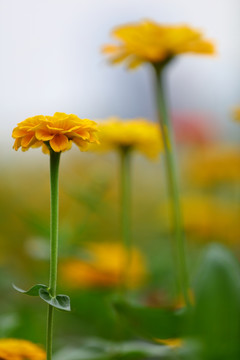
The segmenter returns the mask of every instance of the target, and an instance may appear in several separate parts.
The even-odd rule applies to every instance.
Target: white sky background
[[[110,31],[114,26],[147,18],[164,23],[186,23],[203,31],[207,38],[215,40],[218,50],[218,57],[182,56],[169,70],[169,91],[172,111],[192,112],[196,111],[213,115],[220,124],[225,124],[230,132],[240,130],[231,123],[229,114],[233,106],[240,102],[240,0],[234,0],[22,0],[0,0],[0,133],[1,137],[0,148],[4,145],[5,155],[10,154],[12,145],[11,132],[16,123],[36,114],[52,114],[56,111],[76,114],[80,117],[101,118],[116,115],[123,117],[133,117],[142,116],[154,119],[155,114],[151,88],[150,74],[147,67],[128,73],[123,66],[110,67],[100,52],[100,47],[104,44],[111,42]]]

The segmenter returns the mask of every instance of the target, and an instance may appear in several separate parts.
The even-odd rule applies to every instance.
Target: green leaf
[[[119,344],[115,344],[114,354],[112,355],[111,359],[122,360],[137,359],[141,360],[147,358],[162,359],[167,359],[170,354],[171,356],[172,350],[170,347],[163,345],[158,345],[140,341],[129,341]]]
[[[95,350],[87,349],[83,348],[79,349],[71,348],[64,348],[54,354],[53,359],[56,360],[67,360],[65,359],[72,360],[108,360],[106,354]]]
[[[52,306],[60,310],[67,311],[71,311],[70,303],[70,299],[69,296],[60,294],[55,297],[52,297],[48,289],[44,288],[43,288],[39,290],[39,294],[40,298]]]
[[[119,343],[101,340],[96,338],[86,340],[86,341],[82,343],[80,348],[74,348],[68,347],[61,350],[54,354],[54,360],[103,360],[142,360],[147,358],[162,359],[166,360],[171,358],[172,353],[172,349],[168,346],[158,345],[140,341],[131,341]]]
[[[192,326],[192,330],[195,335],[203,341],[207,356],[212,359],[240,359],[240,346],[239,342],[240,336],[240,270],[238,262],[228,249],[218,244],[213,244],[206,249],[196,277],[194,290],[196,306],[195,307],[194,320]]]
[[[43,300],[52,306],[60,310],[67,311],[71,311],[70,304],[70,300],[69,296],[60,294],[55,297],[52,297],[47,286],[42,284],[37,284],[32,287],[28,290],[24,290],[20,288],[13,284],[13,288],[17,291],[24,294],[31,296],[38,296]]]
[[[47,289],[47,286],[42,284],[37,284],[30,288],[31,289],[25,290],[24,290],[18,287],[14,284],[12,284],[13,288],[17,291],[26,295],[33,296],[39,296],[39,291],[42,289]]]
[[[176,311],[172,309],[166,308],[155,308],[135,306],[119,300],[117,302],[115,299],[114,307],[118,314],[124,317],[127,324],[134,332],[140,335],[149,339],[158,339],[177,338],[183,335],[184,327],[187,316],[185,309]]]

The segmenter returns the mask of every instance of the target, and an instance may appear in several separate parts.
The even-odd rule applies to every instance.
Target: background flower
[[[160,132],[158,125],[154,123],[141,118],[137,119],[121,119],[117,117],[113,117],[105,121],[99,123],[99,134],[100,146],[97,147],[97,150],[108,151],[124,148],[138,151],[150,158],[156,158],[163,149]]]
[[[0,358],[4,360],[45,360],[46,358],[46,354],[44,350],[38,346],[30,342],[25,340],[15,339],[0,339]]]
[[[88,255],[88,260],[84,261],[77,259],[69,259],[63,263],[60,270],[62,279],[65,283],[75,288],[82,287],[113,287],[121,285],[125,281],[124,277],[126,269],[127,259],[128,256],[127,251],[121,243],[116,243],[104,242],[102,243],[96,243],[88,244],[85,249]],[[139,249],[133,248],[131,252],[131,260],[127,272],[127,284],[130,288],[138,286],[144,281],[146,274],[146,267],[144,258]]]
[[[126,60],[129,68],[135,68],[145,62],[156,63],[165,62],[177,55],[186,53],[209,54],[214,54],[215,50],[213,44],[209,41],[203,38],[202,33],[185,25],[176,26],[162,25],[152,21],[148,20],[137,23],[121,26],[116,28],[113,32],[113,36],[119,41],[119,45],[108,45],[103,48],[103,52],[110,55],[110,61],[115,64]]]
[[[235,120],[240,121],[240,107],[238,107],[236,108],[235,109],[233,113],[233,116]]]

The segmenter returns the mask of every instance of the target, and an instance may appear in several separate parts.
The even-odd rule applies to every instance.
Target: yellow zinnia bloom
[[[100,146],[98,146],[98,150],[107,151],[117,149],[125,149],[136,150],[151,158],[156,158],[161,150],[163,149],[163,145],[161,139],[160,131],[158,125],[141,118],[137,119],[130,119],[122,120],[116,117],[113,117],[99,124],[99,134]]]
[[[0,339],[0,359],[7,360],[44,360],[46,359],[46,355],[45,351],[38,346],[30,342],[25,340],[15,339]]]
[[[132,248],[131,255],[131,261],[126,273],[126,265],[128,257],[127,249],[120,243],[108,243],[93,243],[88,245],[86,249],[90,257],[89,261],[84,261],[77,259],[70,259],[64,262],[60,268],[60,273],[63,280],[72,287],[78,288],[79,287],[112,287],[120,285],[126,281],[129,287],[135,287],[142,283],[146,274],[146,268],[143,256],[137,248]],[[127,275],[127,279],[125,279],[125,275]]]
[[[53,116],[48,116],[38,115],[27,119],[19,123],[17,127],[13,129],[12,137],[16,139],[13,148],[17,151],[21,146],[23,151],[27,150],[31,147],[37,147],[42,146],[43,152],[49,153],[49,147],[56,152],[65,151],[70,149],[73,141],[83,152],[88,147],[88,143],[98,143],[98,141],[95,134],[97,130],[95,122],[87,119],[80,119],[75,115],[56,112]]]
[[[152,21],[147,20],[138,23],[126,25],[118,27],[113,31],[113,35],[120,43],[116,45],[108,45],[103,48],[103,52],[110,55],[110,61],[114,64],[127,60],[128,68],[134,68],[146,62],[155,63],[153,64],[166,62],[177,55],[186,53],[209,54],[214,54],[214,47],[211,42],[203,38],[202,33],[185,25],[176,26],[162,25]]]

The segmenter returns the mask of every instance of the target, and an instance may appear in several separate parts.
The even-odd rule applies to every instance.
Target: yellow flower
[[[0,339],[0,359],[7,360],[45,360],[46,356],[45,351],[38,346],[30,342],[25,340],[13,339]]]
[[[215,144],[209,145],[205,147],[201,147],[191,152],[191,156],[186,160],[185,167],[186,177],[191,185],[206,186],[215,186],[218,184],[226,184],[239,183],[240,179],[240,147],[238,146],[226,143],[227,144]]]
[[[96,147],[100,150],[107,151],[117,149],[121,149],[127,148],[131,150],[135,150],[139,151],[147,156],[151,158],[156,158],[161,150],[163,149],[163,145],[161,139],[160,131],[158,125],[141,118],[137,119],[130,119],[122,120],[116,117],[113,117],[104,122],[99,123],[99,134],[100,146]]]
[[[186,53],[209,54],[214,54],[214,47],[211,42],[203,38],[202,33],[185,25],[175,26],[168,26],[161,25],[152,21],[147,20],[138,23],[126,25],[118,27],[113,31],[113,35],[120,43],[116,45],[108,45],[103,48],[103,52],[110,55],[110,61],[114,64],[127,60],[127,64],[129,68],[135,68],[145,62],[158,63],[166,62],[175,56]]]
[[[183,346],[183,340],[179,338],[173,338],[169,339],[154,339],[156,342],[161,344],[166,345],[172,348],[178,348]]]
[[[228,201],[224,201],[201,195],[202,196],[194,196],[185,197],[182,202],[183,208],[184,225],[187,232],[196,236],[204,237],[208,240],[213,239],[221,240],[227,242],[233,243],[239,241],[240,232],[239,223],[239,207],[233,204]]]
[[[234,109],[233,114],[233,118],[238,121],[240,121],[240,107],[238,107]]]
[[[82,151],[88,147],[88,143],[98,143],[96,136],[97,127],[95,122],[87,119],[81,119],[72,114],[68,115],[64,113],[57,112],[52,116],[48,116],[38,115],[20,122],[17,127],[13,129],[12,137],[16,139],[13,148],[17,151],[21,146],[23,151],[28,150],[31,146],[33,148],[42,146],[43,152],[48,153],[49,151],[49,147],[56,152],[65,151],[70,149],[73,141]]]
[[[112,287],[120,285],[124,280],[125,272],[128,254],[122,243],[94,243],[89,245],[88,245],[86,249],[90,256],[89,261],[83,261],[76,259],[70,259],[63,263],[60,269],[61,276],[64,281],[72,287]],[[146,274],[146,270],[144,259],[141,253],[134,247],[131,254],[131,262],[127,272],[127,285],[130,287],[138,286],[143,281]]]
[[[181,203],[182,207],[184,228],[189,237],[198,241],[219,241],[233,245],[238,244],[240,236],[239,217],[239,205],[230,201],[226,201],[226,199],[221,199],[203,194],[197,195],[189,195],[183,197]],[[161,213],[163,216],[167,216],[167,203],[161,209]],[[168,222],[166,217],[164,222]]]

